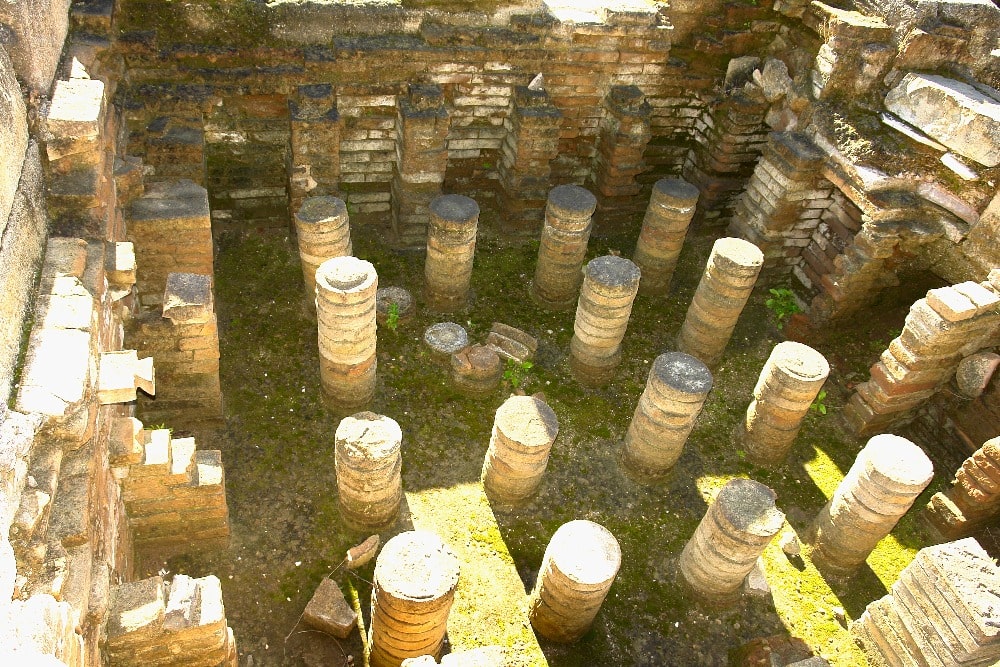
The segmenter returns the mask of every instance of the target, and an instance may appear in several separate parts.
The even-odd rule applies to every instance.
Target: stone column
[[[1000,659],[1000,633],[997,626],[997,610],[1000,603],[1000,570],[994,560],[974,538],[965,539],[921,549],[892,586],[889,594],[869,604],[862,615],[850,627],[851,636],[861,647],[871,665],[996,665]]]
[[[289,196],[292,211],[297,211],[306,197],[338,194],[340,181],[340,160],[341,118],[336,105],[337,96],[332,84],[308,84],[298,86],[293,98],[289,100],[290,131]]]
[[[549,191],[536,269],[531,289],[531,297],[543,308],[559,310],[568,309],[576,300],[582,279],[581,272],[592,227],[592,216],[596,207],[596,198],[588,191],[576,185],[560,185]]]
[[[686,440],[694,426],[713,383],[713,376],[707,367],[697,359],[680,351],[660,355],[654,360],[644,391],[640,398],[624,441],[622,460],[627,469],[643,477],[658,477],[670,472],[681,454]]]
[[[369,412],[361,412],[341,420],[335,435],[335,465],[341,513],[349,527],[360,529],[377,529],[392,524],[397,515],[402,497],[401,464],[401,430],[397,422],[388,417]]]
[[[744,580],[774,536],[779,532],[784,522],[784,515],[775,505],[776,495],[770,488],[753,480],[738,478],[727,483],[707,511],[692,537],[685,546],[679,561],[679,570],[684,580],[696,595],[716,603],[728,603],[737,595]]]
[[[542,222],[546,205],[546,185],[549,181],[551,161],[558,156],[561,114],[544,90],[536,90],[523,86],[516,86],[514,92],[512,107],[504,122],[505,135],[498,166],[498,174],[501,187],[501,208],[504,227],[513,232],[537,231]]]
[[[320,265],[316,275],[317,290],[316,294],[321,380],[324,399],[329,407],[338,412],[345,411],[364,406],[373,398],[376,378],[376,322],[375,309],[378,278],[372,263],[350,256],[332,258]]]
[[[597,219],[601,230],[622,229],[635,215],[640,185],[635,178],[645,169],[644,155],[645,149],[652,136],[650,121],[652,110],[642,91],[634,85],[613,85],[604,100],[605,115],[601,122],[594,166],[594,183],[599,197]]]
[[[406,97],[401,96],[398,101],[396,123],[398,159],[394,165],[392,185],[392,227],[395,244],[401,247],[418,247],[427,239],[426,230],[429,220],[428,206],[441,192],[448,160],[447,139],[450,125],[449,116],[440,86],[423,84],[415,85],[410,84]]]
[[[695,211],[699,194],[698,189],[682,179],[666,178],[657,181],[654,185],[632,259],[642,271],[639,293],[652,296],[667,296],[672,278],[690,223]]]
[[[599,385],[609,381],[621,360],[621,344],[628,324],[633,302],[639,288],[640,272],[637,266],[628,259],[614,256],[603,256],[590,261],[584,269],[584,279],[578,303],[570,349],[570,366],[576,379],[584,384]]]
[[[838,573],[848,573],[861,566],[879,541],[888,535],[933,477],[933,465],[922,450],[907,439],[889,434],[880,434],[870,439],[829,501],[813,523],[814,539],[813,562],[825,569]]]
[[[953,486],[943,493],[935,493],[924,511],[924,517],[943,541],[955,539],[969,534],[1000,512],[1000,436],[987,441],[970,457],[965,460],[956,474]]]
[[[737,321],[751,293],[763,263],[763,254],[755,245],[741,239],[725,238],[716,241],[693,299],[679,333],[677,344],[678,349],[698,358],[711,369],[719,364]]]
[[[781,465],[786,458],[799,431],[802,422],[831,371],[824,356],[810,347],[796,342],[784,341],[774,347],[760,375],[753,393],[754,398],[747,410],[745,419],[739,428],[739,438],[750,460],[758,465],[769,466]]]
[[[499,386],[502,378],[503,368],[500,358],[496,351],[486,345],[472,345],[465,349],[455,353],[451,357],[451,376],[456,387],[466,395],[475,398],[490,396]]]
[[[468,302],[475,249],[479,210],[479,206],[473,199],[460,195],[441,195],[430,202],[430,221],[428,229],[425,271],[426,288],[425,297],[430,309],[439,312],[452,312],[464,308]]]
[[[324,196],[305,198],[294,216],[294,220],[301,264],[308,300],[311,306],[315,306],[316,283],[315,278],[317,268],[326,260],[352,254],[353,250],[350,234],[349,217],[345,202],[337,197]]]
[[[511,396],[496,412],[491,438],[482,471],[482,479],[486,492],[493,498],[501,502],[515,504],[525,500],[533,494],[540,484],[546,467],[551,447],[558,433],[558,419],[553,410],[541,399],[529,396]]]
[[[447,621],[459,577],[459,560],[437,535],[424,531],[410,531],[399,534],[388,541],[378,556],[374,572],[371,621],[369,637],[371,667],[398,667],[404,659],[426,655],[440,658],[447,627]]]
[[[546,549],[535,585],[530,597],[529,619],[535,631],[552,641],[568,643],[577,641],[588,631],[613,583],[621,564],[621,551],[617,539],[604,526],[585,520],[574,520],[560,526],[551,539]]]

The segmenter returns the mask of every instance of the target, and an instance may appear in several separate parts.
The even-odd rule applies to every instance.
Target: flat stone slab
[[[463,326],[450,322],[443,322],[432,325],[425,330],[424,341],[436,354],[448,356],[449,360],[451,355],[462,350],[470,344],[467,332]]]
[[[985,166],[992,167],[1000,164],[1000,93],[985,86],[974,87],[965,83],[937,75],[909,73],[886,95],[885,104],[887,109],[952,150]]]
[[[320,583],[313,596],[303,612],[303,621],[313,627],[342,639],[346,639],[357,625],[357,613],[350,607],[338,585],[332,580],[324,578]]]

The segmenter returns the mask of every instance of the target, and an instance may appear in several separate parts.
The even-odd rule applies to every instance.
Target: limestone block
[[[22,412],[38,412],[57,419],[69,417],[85,398],[90,379],[91,332],[72,329],[36,329],[31,334],[17,402],[17,409]]]
[[[99,139],[104,128],[104,118],[106,109],[105,86],[102,81],[95,79],[71,79],[58,81],[54,88],[51,102],[43,115],[43,133],[48,157],[50,161],[56,160],[81,153],[88,153],[100,150]]]
[[[436,658],[441,655],[447,627],[447,621],[459,578],[459,560],[436,534],[423,531],[408,531],[395,536],[386,543],[376,562],[373,583],[371,625],[369,636],[372,667],[398,667],[404,659],[428,655]]]
[[[10,640],[4,644],[29,653],[33,651],[49,656],[54,656],[61,664],[72,665],[82,664],[82,637],[75,632],[77,616],[69,603],[62,601],[58,601],[48,594],[34,594],[27,600],[17,600],[12,603],[10,613],[12,623]]]
[[[560,526],[551,539],[546,549],[534,588],[529,598],[529,619],[535,631],[550,640],[565,643],[575,642],[589,630],[616,577],[621,564],[621,549],[613,534],[601,525],[585,520],[574,520]]]
[[[397,422],[391,418],[370,412],[361,412],[340,421],[335,434],[335,465],[339,500],[342,515],[348,525],[360,528],[383,528],[395,520],[402,500],[401,453],[402,432]]]
[[[485,344],[494,350],[501,358],[510,359],[519,363],[523,363],[534,358],[538,344],[536,339],[528,333],[516,328],[502,323],[494,322],[488,335]]]
[[[989,167],[1000,165],[1000,93],[984,86],[978,88],[938,75],[909,73],[886,95],[885,104],[887,109],[954,151]]]
[[[485,459],[481,477],[486,491],[492,498],[504,503],[516,504],[522,502],[531,496],[539,486],[546,468],[551,448],[558,433],[558,419],[553,410],[540,398],[528,396],[511,396],[496,412],[490,443]]]
[[[113,286],[120,289],[127,289],[136,283],[136,263],[134,245],[130,242],[112,242],[107,257],[106,275],[109,283]]]
[[[965,357],[959,364],[955,376],[956,382],[960,391],[969,398],[975,398],[981,395],[989,383],[996,369],[1000,364],[1000,355],[993,352],[982,352]]]
[[[0,529],[4,529],[11,524],[19,505],[19,500],[24,489],[28,471],[27,458],[43,420],[41,415],[7,411],[0,419]]]
[[[20,0],[0,4],[0,20],[13,31],[13,39],[5,44],[18,74],[35,93],[45,95],[49,92],[55,75],[69,26],[69,16],[70,0]]]
[[[149,395],[155,395],[155,373],[152,356],[140,360],[135,350],[101,353],[100,360],[98,386],[98,398],[102,405],[132,401],[136,400],[136,390],[141,389]]]
[[[124,647],[155,636],[162,628],[166,610],[166,592],[163,579],[159,576],[139,581],[122,583],[113,590],[111,608],[109,612],[107,631],[109,649],[120,646]]]
[[[214,312],[214,299],[212,287],[212,276],[187,273],[169,273],[167,278],[163,300],[162,312],[164,317],[169,319],[175,324],[191,324],[206,323],[211,319]]]
[[[6,227],[18,186],[29,140],[25,105],[10,60],[5,53],[0,53],[0,144],[4,147],[0,154],[0,222],[0,231]],[[9,3],[4,3],[3,7],[10,7]]]
[[[303,621],[313,627],[342,639],[347,639],[357,624],[357,615],[347,602],[337,583],[328,578],[323,578],[303,613]]]

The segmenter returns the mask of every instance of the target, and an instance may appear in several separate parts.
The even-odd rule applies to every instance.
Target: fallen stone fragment
[[[324,578],[320,583],[315,593],[303,612],[303,621],[313,627],[342,639],[346,639],[357,624],[357,615],[347,602],[338,585],[332,580]]]
[[[362,567],[373,559],[377,552],[380,544],[380,536],[376,534],[371,536],[361,543],[348,550],[347,555],[347,568],[352,570]]]

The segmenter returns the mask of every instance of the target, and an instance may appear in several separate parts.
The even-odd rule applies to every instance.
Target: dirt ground
[[[567,362],[574,312],[548,313],[527,299],[538,242],[508,242],[494,234],[495,221],[484,211],[473,279],[474,301],[466,311],[450,316],[480,342],[495,320],[524,329],[540,340],[535,365],[519,378],[524,392],[542,392],[560,419],[560,429],[540,492],[517,511],[484,507],[475,493],[495,411],[514,388],[509,380],[487,399],[464,398],[453,389],[446,370],[432,362],[421,339],[427,325],[446,319],[422,309],[423,255],[389,253],[372,227],[353,230],[355,254],[376,264],[380,286],[404,286],[417,297],[418,313],[395,330],[379,330],[377,395],[372,410],[396,418],[403,430],[403,483],[425,521],[451,528],[446,539],[461,540],[463,582],[490,580],[490,568],[513,564],[526,591],[532,587],[547,541],[561,523],[582,517],[603,524],[619,539],[623,553],[622,569],[591,631],[575,645],[540,644],[547,663],[559,667],[603,665],[725,665],[732,651],[756,637],[791,633],[838,666],[865,664],[837,615],[858,618],[867,603],[881,596],[926,540],[912,511],[852,580],[827,583],[806,559],[788,559],[773,542],[762,558],[772,596],[746,596],[729,610],[705,608],[685,594],[674,573],[675,561],[715,494],[731,477],[747,476],[772,486],[788,519],[782,533],[802,536],[863,445],[842,429],[839,413],[854,386],[901,327],[907,308],[888,305],[812,341],[834,365],[823,404],[808,417],[786,466],[774,471],[753,467],[732,439],[764,360],[782,336],[765,304],[767,289],[758,289],[741,318],[700,419],[672,476],[655,484],[639,484],[621,472],[617,453],[654,357],[672,347],[716,232],[692,230],[668,299],[637,298],[624,344],[624,361],[611,385],[599,390],[585,390],[571,378]],[[223,451],[233,539],[228,551],[175,559],[161,566],[167,571],[196,575],[214,573],[222,580],[228,620],[235,632],[243,665],[361,665],[364,657],[360,635],[340,641],[309,629],[297,621],[322,576],[331,575],[369,618],[372,564],[350,574],[341,566],[346,549],[367,536],[344,529],[337,506],[333,435],[339,420],[321,404],[315,322],[308,313],[294,239],[270,236],[222,240],[216,263],[217,305],[222,333],[222,379],[226,410],[226,428],[199,440],[199,446]],[[451,619],[450,641],[456,647],[519,642],[530,636],[519,614],[524,599],[516,594],[487,615]],[[631,255],[635,233],[591,241],[589,257],[615,252]],[[941,468],[916,508],[947,482],[951,471]],[[475,592],[460,585],[463,615],[476,608]],[[411,525],[406,514],[383,540]]]

